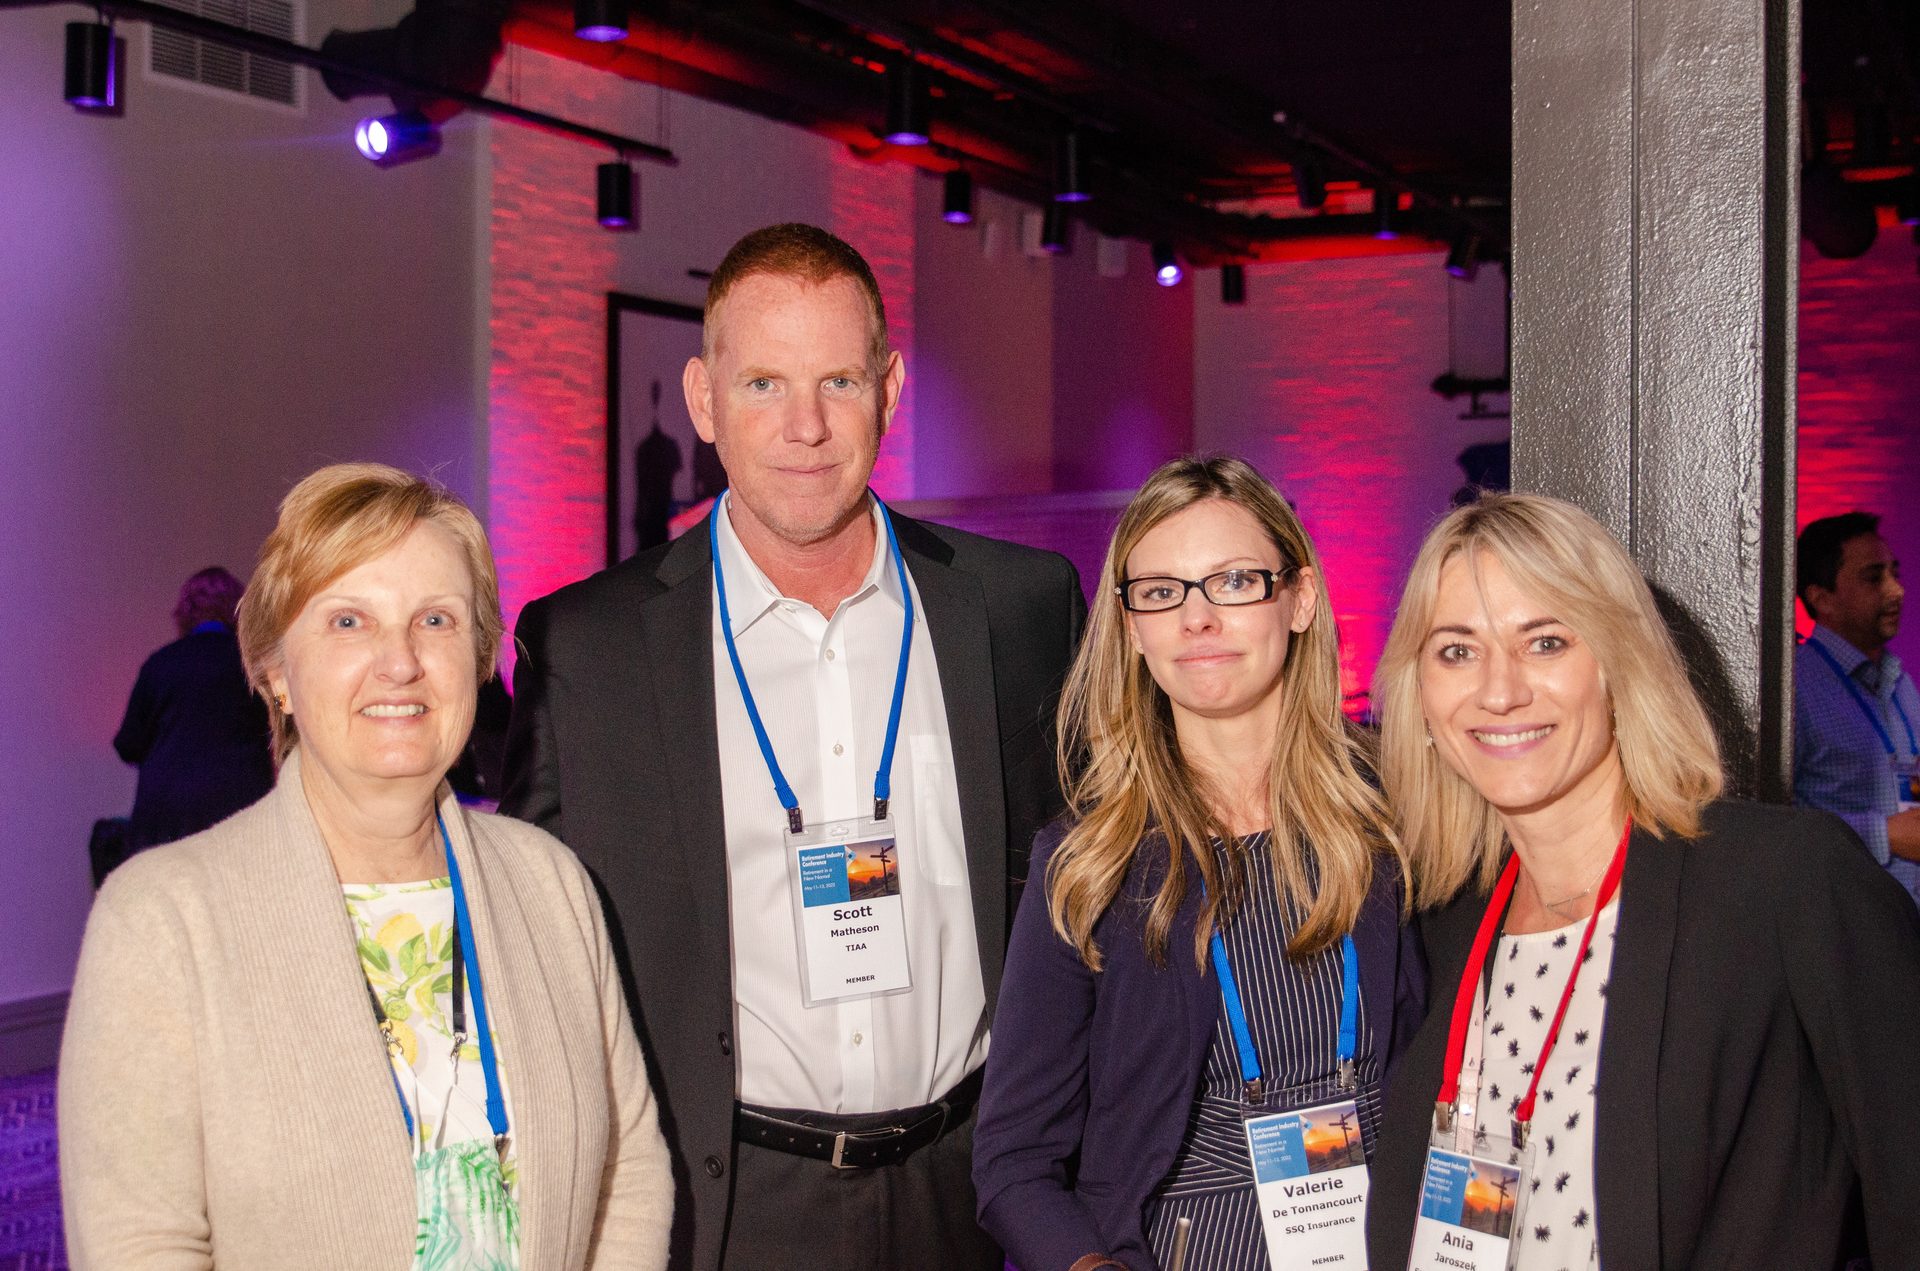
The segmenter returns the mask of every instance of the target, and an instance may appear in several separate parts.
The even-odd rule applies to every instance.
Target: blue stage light
[[[1184,276],[1184,271],[1178,260],[1172,245],[1165,243],[1154,243],[1151,250],[1156,282],[1163,287],[1171,287],[1178,284]]]
[[[382,167],[392,166],[438,153],[441,143],[438,127],[418,112],[405,112],[362,120],[355,129],[355,145],[364,157]]]

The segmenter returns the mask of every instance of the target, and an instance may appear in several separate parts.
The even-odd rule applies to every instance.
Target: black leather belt
[[[966,1121],[975,1106],[981,1087],[981,1073],[978,1069],[936,1103],[884,1113],[848,1116],[736,1104],[736,1136],[739,1141],[778,1151],[824,1160],[841,1169],[874,1168],[898,1164]]]

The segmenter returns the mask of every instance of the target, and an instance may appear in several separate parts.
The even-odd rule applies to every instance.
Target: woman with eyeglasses
[[[1337,640],[1316,555],[1298,519],[1272,486],[1242,460],[1180,459],[1158,469],[1124,511],[1110,546],[1087,636],[1069,675],[1060,709],[1060,762],[1071,813],[1040,834],[1011,937],[976,1131],[974,1171],[982,1224],[1024,1271],[1086,1271],[1098,1267],[1284,1268],[1337,1257],[1362,1267],[1367,1173],[1383,1075],[1424,1010],[1424,972],[1407,929],[1398,840],[1341,710]]]

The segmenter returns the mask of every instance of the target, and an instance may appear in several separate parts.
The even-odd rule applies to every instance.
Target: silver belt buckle
[[[847,1132],[843,1131],[836,1134],[830,1163],[833,1168],[839,1169],[856,1168],[843,1163],[844,1150],[849,1137]]]

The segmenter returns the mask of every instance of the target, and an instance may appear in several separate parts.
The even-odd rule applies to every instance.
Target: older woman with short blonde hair
[[[1543,496],[1493,495],[1453,512],[1430,534],[1416,560],[1375,679],[1384,781],[1412,862],[1436,1004],[1390,1088],[1368,1221],[1374,1268],[1488,1265],[1518,1268],[1833,1267],[1841,1250],[1850,1195],[1858,1188],[1875,1266],[1920,1266],[1920,1168],[1911,1150],[1920,1126],[1907,1075],[1920,1044],[1920,925],[1910,903],[1843,825],[1827,815],[1725,800],[1714,734],[1644,580],[1628,555],[1586,512]]]
[[[379,464],[342,464],[317,471],[288,494],[241,605],[239,636],[251,683],[268,700],[279,779],[267,798],[210,830],[140,857],[113,874],[91,913],[72,997],[60,1068],[61,1168],[69,1250],[75,1268],[275,1267],[454,1271],[665,1266],[672,1196],[667,1155],[592,884],[568,851],[538,828],[462,808],[443,781],[467,741],[479,685],[492,675],[502,629],[494,565],[481,525],[457,498],[427,481]]]

